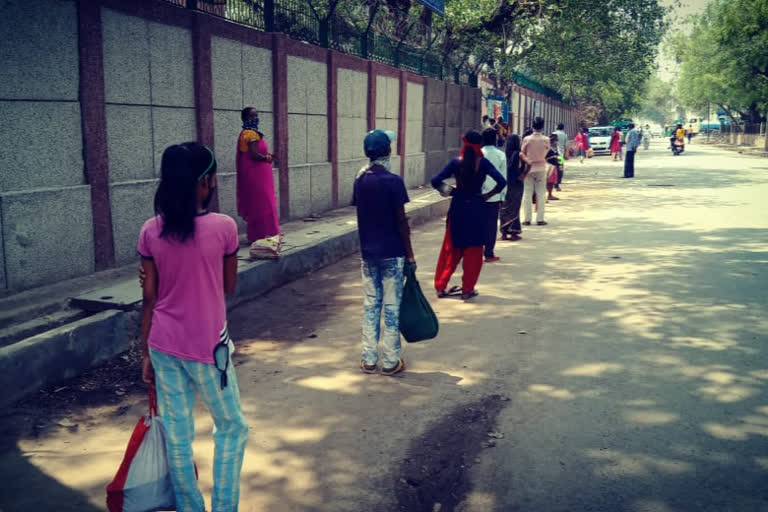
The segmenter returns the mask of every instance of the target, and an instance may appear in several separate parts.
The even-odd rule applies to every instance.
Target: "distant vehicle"
[[[610,148],[611,134],[614,130],[614,126],[598,126],[589,128],[588,135],[588,139],[590,147],[596,153],[610,153]]]
[[[706,134],[706,133],[715,134],[720,133],[721,129],[721,124],[718,120],[718,122],[701,122],[701,132],[699,133]]]
[[[654,137],[661,137],[662,135],[662,130],[659,128],[652,128],[651,131],[651,135]]]
[[[692,133],[695,135],[699,134],[701,131],[702,119],[698,118],[691,118],[685,126],[687,133]]]

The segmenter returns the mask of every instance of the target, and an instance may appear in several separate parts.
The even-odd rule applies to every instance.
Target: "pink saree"
[[[272,166],[270,162],[253,160],[248,152],[248,141],[253,139],[256,132],[249,130],[243,130],[239,138],[236,157],[237,183],[237,212],[247,223],[247,233],[248,241],[253,242],[280,234]],[[268,146],[263,137],[259,137],[258,144],[258,152],[262,154],[268,154]]]

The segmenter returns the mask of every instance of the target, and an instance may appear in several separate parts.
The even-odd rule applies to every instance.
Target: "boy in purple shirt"
[[[399,314],[404,282],[404,264],[415,265],[409,226],[404,207],[409,200],[403,179],[390,171],[391,144],[395,137],[394,131],[375,130],[368,133],[364,140],[364,152],[371,162],[359,172],[354,184],[353,204],[357,206],[357,218],[362,257],[362,271],[364,295],[364,309],[362,335],[362,356],[360,367],[364,373],[376,373],[379,356],[378,346],[380,338],[382,343],[382,354],[381,374],[392,375],[405,370],[405,364],[401,356],[401,343],[399,329]],[[384,312],[384,334],[379,333],[382,308]]]

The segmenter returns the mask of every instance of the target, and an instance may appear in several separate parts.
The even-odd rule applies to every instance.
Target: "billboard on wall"
[[[502,117],[505,121],[509,122],[509,104],[506,102],[504,97],[498,96],[488,96],[486,104],[487,106],[487,115],[495,119]]]
[[[422,4],[431,10],[441,15],[444,15],[445,7],[445,0],[419,0],[421,4]]]

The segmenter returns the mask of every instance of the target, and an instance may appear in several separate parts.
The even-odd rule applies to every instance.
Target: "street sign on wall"
[[[441,15],[444,15],[445,7],[445,0],[419,0],[422,4],[431,10]]]

